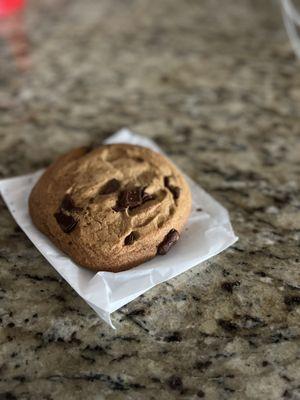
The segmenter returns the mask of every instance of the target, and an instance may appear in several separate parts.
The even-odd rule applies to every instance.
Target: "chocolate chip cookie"
[[[73,150],[62,156],[49,167],[41,177],[33,189],[29,199],[29,208],[32,219],[37,228],[51,239],[53,243],[80,265],[95,271],[109,271],[116,272],[129,269],[157,255],[165,255],[177,241],[190,213],[191,205],[191,196],[189,188],[183,176],[171,162],[161,155],[143,147],[124,144],[112,144],[90,149],[84,147]]]

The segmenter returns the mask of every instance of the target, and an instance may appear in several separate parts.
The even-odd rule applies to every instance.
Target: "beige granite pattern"
[[[123,126],[156,140],[180,167],[229,209],[235,230],[241,239],[232,248],[206,263],[204,271],[198,267],[169,282],[158,286],[114,314],[118,329],[114,331],[101,321],[48,264],[13,221],[2,200],[0,206],[0,400],[77,400],[85,398],[91,400],[248,399],[271,400],[300,398],[300,115],[300,64],[295,59],[283,28],[277,2],[253,0],[184,0],[31,0],[24,15],[0,23],[0,178],[31,172],[47,165],[58,155],[74,146],[100,141]]]

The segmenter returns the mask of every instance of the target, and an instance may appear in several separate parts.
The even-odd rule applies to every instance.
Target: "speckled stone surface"
[[[201,268],[197,267],[179,277],[157,287],[113,315],[118,328],[115,332],[101,321],[95,314],[58,275],[18,228],[1,200],[0,209],[0,400],[40,400],[83,399],[95,400],[242,399],[300,399],[300,118],[300,64],[295,60],[282,25],[277,3],[272,1],[161,0],[31,0],[24,15],[0,22],[0,178],[31,172],[47,165],[59,154],[75,146],[101,140],[123,126],[156,140],[179,166],[229,209],[239,242]]]

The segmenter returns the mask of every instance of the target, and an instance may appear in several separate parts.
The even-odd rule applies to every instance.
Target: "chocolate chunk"
[[[122,204],[126,207],[132,208],[136,207],[142,203],[143,189],[140,187],[138,187],[131,190],[127,190],[123,192],[121,197],[119,198],[121,206]]]
[[[147,201],[154,199],[156,197],[153,195],[151,195],[145,192],[145,188],[141,187],[136,187],[132,189],[127,189],[120,192],[118,198],[116,205],[113,209],[113,210],[118,211],[124,211],[126,208],[133,209],[137,207]]]
[[[179,187],[170,185],[169,188],[169,189],[171,192],[173,196],[173,197],[175,200],[179,198],[180,194],[180,190],[181,191]]]
[[[179,234],[177,230],[173,229],[171,229],[164,239],[159,245],[157,249],[157,254],[161,255],[165,255],[170,249],[178,240],[179,238]]]
[[[166,176],[164,178],[164,186],[169,187],[170,183],[170,177]]]
[[[64,214],[62,211],[60,211],[54,214],[54,215],[59,225],[63,232],[68,233],[69,233],[74,230],[76,226],[78,221],[75,220],[72,216]]]
[[[174,186],[170,184],[170,177],[166,176],[165,178],[164,176],[164,183],[165,187],[167,187],[172,194],[175,200],[179,198],[181,189],[177,186]]]
[[[135,157],[134,160],[139,163],[143,163],[144,161],[144,159],[140,157]]]
[[[73,200],[69,194],[66,194],[63,199],[61,203],[61,209],[63,209],[67,211],[72,211],[75,207],[74,201]]]
[[[71,212],[72,211],[80,211],[83,209],[80,207],[76,207],[74,201],[69,194],[66,194],[63,199],[60,206],[61,209],[67,211]]]
[[[111,179],[104,185],[100,191],[101,196],[102,195],[105,195],[113,193],[119,190],[120,186],[121,186],[120,182],[116,179]]]
[[[142,204],[143,200],[143,188],[141,187],[137,187],[132,189],[127,189],[120,192],[115,209],[115,211],[122,211],[129,207],[130,209],[136,207],[141,204]]]
[[[132,232],[125,238],[124,243],[126,245],[131,245],[133,244],[136,239],[137,241],[138,235],[134,232]]]

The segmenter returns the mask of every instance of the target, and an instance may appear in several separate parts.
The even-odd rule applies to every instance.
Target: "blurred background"
[[[235,153],[231,163],[246,146],[246,135],[254,136],[270,129],[275,133],[278,128],[278,117],[283,114],[295,115],[297,109],[299,76],[295,57],[284,29],[279,2],[274,1],[244,0],[237,2],[229,0],[221,8],[218,0],[157,1],[117,0],[0,0],[0,133],[2,161],[0,169],[0,177],[28,172],[48,163],[58,154],[76,145],[102,139],[119,128],[125,126],[156,139],[179,159],[181,151],[187,153],[189,147],[216,152],[220,149]],[[268,149],[262,156],[268,158]],[[293,74],[293,86],[289,83]]]

